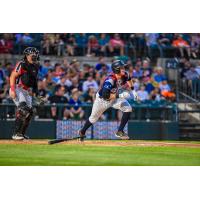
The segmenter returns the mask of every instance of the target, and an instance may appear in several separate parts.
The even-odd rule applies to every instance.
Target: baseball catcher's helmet
[[[27,47],[24,51],[23,53],[24,57],[25,60],[26,58],[26,56],[32,54],[33,54],[33,58],[32,56],[33,61],[39,61],[39,51],[34,47]]]
[[[124,62],[120,60],[115,60],[112,64],[111,66],[113,73],[118,74],[120,73],[120,68],[125,66]]]

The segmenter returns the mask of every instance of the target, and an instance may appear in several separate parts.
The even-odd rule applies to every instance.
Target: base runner
[[[36,48],[32,47],[28,47],[23,52],[24,56],[22,60],[18,63],[17,64],[10,77],[10,96],[13,100],[16,106],[17,106],[15,124],[12,139],[17,140],[29,139],[28,138],[25,134],[31,119],[33,115],[32,100],[32,96],[29,94],[31,93],[34,95],[37,91],[37,76],[39,68],[39,52]]]
[[[128,72],[125,71],[125,64],[120,60],[115,60],[112,64],[112,69],[113,73],[109,74],[107,78],[106,78],[99,91],[97,92],[95,101],[94,102],[91,115],[84,125],[79,131],[79,134],[82,141],[85,137],[86,130],[100,118],[100,117],[108,108],[113,107],[114,109],[118,109],[122,111],[123,113],[120,125],[117,132],[115,133],[116,137],[121,137],[126,136],[126,133],[124,132],[124,128],[129,119],[130,115],[132,111],[132,107],[126,99],[127,98],[131,97],[135,99],[137,98],[137,94],[133,91],[133,84]],[[119,90],[126,86],[130,87],[129,88],[130,92],[126,92],[119,94]]]

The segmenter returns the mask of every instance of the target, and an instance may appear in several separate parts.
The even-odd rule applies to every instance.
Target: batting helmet
[[[113,73],[118,74],[120,73],[120,68],[125,66],[125,63],[123,61],[119,60],[115,60],[115,62],[114,60],[111,66]]]
[[[26,56],[32,54],[33,54],[33,58],[32,56],[33,61],[39,61],[39,51],[34,47],[27,47],[24,51],[23,53],[24,57],[25,60],[26,58]]]

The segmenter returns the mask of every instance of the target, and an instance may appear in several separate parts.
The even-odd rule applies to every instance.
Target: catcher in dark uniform
[[[12,73],[10,77],[10,92],[9,90],[10,96],[14,102],[17,107],[16,112],[15,126],[14,127],[12,139],[17,140],[29,139],[28,138],[25,134],[31,119],[33,115],[32,98],[36,93],[37,91],[37,78],[39,67],[39,52],[36,48],[32,47],[29,47],[24,50],[23,55],[24,55],[23,59],[19,62],[17,64]]]

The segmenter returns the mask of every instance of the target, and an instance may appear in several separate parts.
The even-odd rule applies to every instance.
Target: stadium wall
[[[179,140],[179,129],[178,122],[164,121],[129,121],[128,125],[126,129],[130,138],[130,139],[145,140]],[[60,120],[56,121],[52,120],[51,121],[43,120],[33,120],[28,130],[28,135],[33,139],[44,139],[65,138],[72,137],[76,136],[78,129],[83,125],[84,121],[65,120]],[[117,129],[119,122],[115,121],[111,121],[107,122],[103,121],[101,122],[97,122],[93,127],[88,130],[87,135],[87,139],[117,139],[114,134]],[[14,121],[0,120],[0,139],[10,139],[12,135],[12,128],[14,124]]]

